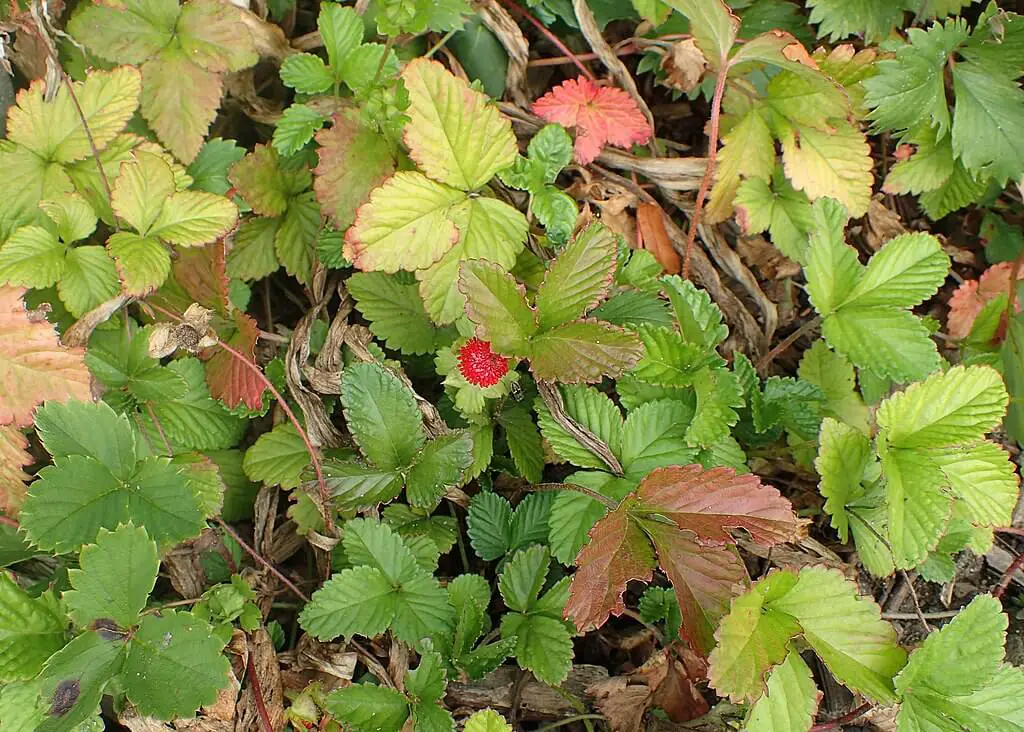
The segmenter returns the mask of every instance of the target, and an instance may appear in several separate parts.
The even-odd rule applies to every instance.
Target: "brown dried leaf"
[[[642,203],[637,206],[637,226],[642,246],[653,254],[667,274],[678,274],[682,268],[682,260],[674,248],[665,226],[664,219],[665,213],[657,203]]]
[[[672,53],[664,58],[662,66],[667,73],[666,84],[685,93],[693,91],[699,84],[707,64],[704,55],[697,46],[695,40],[691,38],[673,44]]]

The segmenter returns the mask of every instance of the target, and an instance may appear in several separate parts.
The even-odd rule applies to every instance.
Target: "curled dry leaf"
[[[213,311],[194,303],[186,310],[180,323],[160,323],[154,329],[151,335],[149,345],[149,355],[154,358],[161,358],[170,355],[180,348],[190,353],[197,353],[201,350],[218,344],[217,338],[210,331],[210,323]]]
[[[666,84],[685,93],[693,91],[699,84],[707,64],[704,55],[697,46],[695,40],[691,38],[673,44],[671,53],[665,56],[662,63],[662,68],[667,72]]]
[[[637,206],[637,228],[642,247],[652,253],[667,274],[678,274],[682,268],[681,258],[674,248],[665,226],[664,219],[664,211],[655,203],[642,203]]]
[[[1013,265],[1007,261],[988,268],[979,279],[964,281],[953,294],[949,301],[950,310],[947,323],[947,332],[950,337],[959,340],[966,338],[970,333],[975,320],[987,303],[1002,294],[1008,294]],[[1020,313],[1021,305],[1019,299],[1016,304],[1016,309]]]

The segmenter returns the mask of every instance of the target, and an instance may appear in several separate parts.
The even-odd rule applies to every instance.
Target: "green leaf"
[[[671,327],[675,323],[668,311],[667,304],[655,295],[634,290],[624,290],[612,296],[591,312],[592,316],[615,325],[636,328],[640,326]]]
[[[337,68],[342,61],[362,43],[364,32],[363,19],[351,8],[334,5],[325,5],[320,8],[317,23],[331,66]]]
[[[0,572],[0,678],[5,682],[33,678],[39,671],[46,659],[64,646],[67,621],[59,602],[51,592],[47,592],[36,598],[30,596],[18,586],[7,572]]]
[[[444,335],[430,320],[425,310],[416,285],[404,283],[393,276],[375,272],[371,273],[355,273],[345,282],[348,290],[356,300],[357,307],[369,322],[371,330],[377,338],[386,342],[387,347],[414,355],[432,352],[437,348]]]
[[[0,282],[34,288],[44,288],[55,284],[62,276],[65,266],[66,245],[57,239],[55,235],[42,226],[24,226],[15,231],[0,250]]]
[[[243,222],[235,234],[235,245],[227,256],[227,275],[247,281],[261,279],[275,272],[280,266],[274,250],[274,243],[280,224],[279,219],[267,217],[256,217]]]
[[[938,368],[940,363],[936,347],[923,323],[911,313],[897,309],[847,307],[823,321],[822,332],[829,345],[845,355],[858,367],[869,369],[875,373],[901,383],[923,378]]]
[[[275,240],[275,252],[279,261],[283,264],[287,272],[305,284],[309,283],[312,273],[313,248],[321,228],[321,219],[320,210],[312,192],[306,192],[292,199],[276,233]]]
[[[148,295],[162,285],[170,272],[171,260],[167,249],[157,240],[139,236],[130,232],[116,232],[107,239],[107,251],[116,262],[119,273],[123,282],[123,289],[128,294],[138,296]]]
[[[250,422],[246,418],[236,416],[229,412],[220,401],[211,398],[205,379],[202,364],[195,358],[180,358],[168,364],[167,368],[185,380],[188,388],[182,396],[153,403],[152,410],[172,448],[183,450],[207,450],[226,449],[232,447],[238,442]],[[151,444],[162,444],[162,437],[148,414],[142,413],[140,417]]]
[[[820,388],[825,395],[826,403],[823,412],[842,421],[864,433],[868,433],[867,408],[861,396],[856,390],[856,375],[853,367],[845,357],[831,350],[823,340],[818,340],[802,355],[798,372],[799,378]]]
[[[70,616],[79,627],[88,627],[95,621],[113,622],[125,631],[136,623],[154,586],[159,566],[156,544],[150,539],[145,529],[128,524],[120,526],[114,531],[101,529],[94,544],[83,547],[79,562],[81,569],[69,569],[69,581],[74,589],[64,594],[63,599],[67,603]]]
[[[131,641],[120,679],[128,697],[141,714],[166,720],[193,716],[200,706],[212,704],[217,699],[217,692],[228,684],[230,667],[228,660],[221,654],[224,644],[207,624],[190,613],[169,610],[160,615],[145,615]]]
[[[516,282],[514,277],[497,264],[483,260],[470,260],[461,264],[458,284],[459,290],[467,299],[466,313],[477,326],[477,335],[483,339],[490,342],[494,350],[505,355],[525,355],[528,351],[531,337],[538,331],[537,317],[526,301],[524,287]]]
[[[606,376],[614,378],[635,365],[642,354],[642,346],[635,333],[595,320],[580,320],[570,322],[539,334],[532,339],[530,367],[536,378],[570,384],[577,383],[596,383]]]
[[[691,386],[697,374],[712,366],[720,365],[723,361],[715,352],[700,345],[686,342],[683,336],[671,327],[657,327],[650,325],[643,325],[636,329],[645,347],[645,355],[637,364],[630,374],[647,383],[661,386],[680,387]]]
[[[879,608],[872,600],[859,596],[856,585],[843,577],[839,572],[821,567],[811,567],[801,570],[797,582],[784,595],[769,602],[771,609],[790,615],[799,623],[804,638],[839,681],[851,689],[879,702],[888,703],[895,700],[892,679],[906,662],[906,653],[896,643],[896,635],[892,626],[881,618]]]
[[[499,589],[506,605],[512,610],[526,613],[535,606],[548,573],[549,565],[549,556],[547,548],[542,546],[533,546],[517,553],[506,563],[499,577]],[[518,635],[516,632],[509,635]]]
[[[86,363],[93,375],[108,388],[126,390],[139,401],[161,401],[181,397],[188,391],[188,385],[184,378],[169,368],[163,366],[148,354],[148,344],[151,331],[132,328],[123,328],[113,331],[97,330],[90,339],[86,359]],[[98,418],[112,425],[108,417],[98,417],[90,406],[74,421],[83,426]],[[116,430],[120,440],[124,440],[125,425]],[[70,415],[62,415],[61,420],[67,420]]]
[[[516,406],[504,408],[498,417],[498,423],[504,431],[511,456],[520,475],[531,483],[540,483],[545,462],[541,436],[531,416],[528,406]]]
[[[751,732],[804,732],[812,727],[817,710],[820,695],[809,668],[796,651],[790,651],[783,663],[772,670],[767,679],[767,692],[753,706],[747,722],[747,729]]]
[[[982,366],[957,366],[944,373],[936,373],[923,382],[915,384],[883,402],[877,413],[878,426],[884,431],[889,445],[898,448],[918,448],[948,446],[979,439],[996,427],[1004,414],[1009,398],[1001,378],[996,370]]]
[[[346,524],[343,540],[346,555],[353,565],[369,565],[381,571],[393,585],[398,585],[418,574],[414,556],[403,539],[387,525],[368,519],[354,519]]]
[[[566,414],[606,444],[615,456],[621,453],[623,419],[618,408],[607,395],[592,387],[579,385],[569,385],[561,387]],[[604,462],[556,422],[542,401],[538,400],[536,407],[541,432],[557,455],[579,467],[606,469]]]
[[[484,94],[469,89],[467,84],[450,73],[438,62],[427,59],[417,59],[407,65],[401,74],[409,93],[410,105],[408,111],[410,122],[405,129],[405,141],[410,150],[410,156],[427,175],[436,180],[466,191],[479,189],[491,179],[497,171],[512,164],[518,152],[511,124],[488,100]]]
[[[511,548],[512,508],[508,501],[498,494],[488,491],[482,491],[471,499],[467,517],[467,532],[476,555],[487,562],[503,557]]]
[[[866,492],[862,484],[865,473],[872,461],[871,446],[866,436],[855,428],[827,417],[822,422],[819,440],[820,445],[815,467],[821,477],[819,489],[825,500],[824,510],[831,516],[831,526],[837,530],[841,541],[848,542],[850,519],[846,507],[862,498]]]
[[[746,234],[769,231],[772,243],[786,256],[798,262],[805,261],[808,235],[811,225],[811,208],[806,194],[793,188],[783,175],[773,176],[772,183],[760,178],[749,178],[743,181],[737,189],[735,202],[737,218]]]
[[[191,188],[221,195],[227,193],[232,186],[228,178],[228,172],[233,165],[243,158],[246,152],[244,148],[237,145],[235,141],[230,139],[211,138],[203,146],[194,160],[188,165],[187,172],[193,180]]]
[[[356,363],[345,369],[342,380],[341,399],[347,423],[363,453],[380,468],[390,470],[411,465],[419,449],[424,445],[425,437],[421,416],[412,392],[395,376],[376,363]]]
[[[712,69],[717,69],[720,65],[724,65],[735,41],[740,25],[739,20],[721,0],[713,0],[706,2],[699,0],[665,0],[668,5],[681,12],[689,19],[692,33],[698,47],[708,61]]]
[[[289,156],[294,154],[307,145],[324,125],[326,119],[321,113],[306,105],[294,103],[285,109],[274,130],[272,141],[273,147],[282,155]]]
[[[95,715],[107,684],[117,675],[124,665],[126,647],[122,640],[106,640],[97,632],[87,632],[78,636],[48,659],[41,673],[41,700],[47,709],[47,721],[40,727],[40,732],[68,732]]]
[[[383,470],[350,462],[324,461],[323,472],[334,503],[342,510],[353,510],[372,507],[392,500],[399,495],[403,487],[402,475],[397,471]]]
[[[439,260],[459,240],[459,232],[449,215],[453,208],[467,199],[463,191],[433,181],[420,173],[399,171],[372,192],[369,201],[358,210],[355,223],[346,234],[344,254],[358,269],[383,271],[393,273],[401,269],[425,269]]]
[[[587,543],[589,532],[597,521],[607,514],[607,508],[600,502],[584,494],[571,490],[556,493],[549,520],[549,542],[553,556],[564,565],[572,565],[581,548]],[[581,485],[618,501],[636,487],[634,482],[617,479],[607,473],[594,473],[578,472],[566,479],[568,483]]]
[[[1013,131],[1014,121],[1024,114],[1024,93],[1013,79],[1000,78],[984,65],[973,63],[963,63],[952,66],[953,86],[956,99],[952,127],[952,140],[954,153],[969,170],[990,176],[998,185],[1004,185],[1008,179],[1017,178],[1024,172],[1024,142]]]
[[[308,53],[298,53],[287,57],[281,65],[280,71],[281,79],[284,84],[300,93],[311,95],[318,94],[329,90],[334,82],[334,75],[329,67],[318,56]]]
[[[708,349],[713,349],[724,341],[728,334],[728,328],[724,325],[722,311],[714,304],[707,290],[699,290],[688,280],[684,280],[676,275],[662,277],[664,291],[668,296],[674,310],[682,334],[687,343],[698,345]]]
[[[372,637],[384,632],[392,622],[399,604],[397,594],[386,576],[377,568],[363,566],[346,569],[334,575],[316,592],[300,614],[299,621],[304,630],[322,640],[327,640],[342,636],[348,637],[357,634]]]
[[[696,408],[694,417],[687,429],[686,438],[689,444],[702,447],[709,447],[728,437],[730,428],[740,420],[736,410],[744,405],[743,392],[734,373],[723,369],[706,369],[696,376],[693,383],[697,398]]]
[[[536,301],[540,329],[547,330],[579,318],[598,305],[607,295],[612,283],[616,266],[618,239],[610,230],[600,224],[592,224],[565,247],[549,268],[537,292]]]
[[[326,697],[325,707],[332,715],[357,732],[397,732],[401,730],[409,715],[409,706],[403,694],[396,690],[365,684],[355,684],[332,692]]]
[[[709,223],[722,221],[729,217],[733,208],[733,202],[742,179],[752,180],[756,179],[769,180],[776,165],[776,154],[772,134],[759,107],[754,107],[742,116],[722,137],[723,147],[720,151],[714,173],[714,186],[706,208]]]
[[[432,650],[431,644],[426,644],[425,648],[421,650],[420,662],[417,668],[409,671],[406,677],[406,690],[409,695],[420,702],[436,702],[443,696],[447,684],[446,673],[444,662],[440,654]]]
[[[473,713],[466,721],[465,728],[466,732],[512,732],[512,728],[500,714],[492,709],[487,709]]]
[[[284,488],[296,488],[302,481],[302,473],[310,464],[310,456],[301,437],[290,422],[283,422],[270,431],[261,435],[245,454],[243,465],[244,472],[251,480],[269,485],[278,485]]]
[[[950,262],[937,239],[929,234],[917,233],[901,235],[887,242],[871,259],[863,275],[848,296],[844,304],[854,304],[858,307],[914,307],[932,295],[942,285],[949,271]]]
[[[68,401],[63,403],[51,401],[38,408],[35,415],[36,429],[45,448],[54,457],[80,456],[93,458],[106,467],[117,477],[127,479],[136,467],[136,449],[134,433],[126,417],[115,413],[111,407],[103,402]]]
[[[121,290],[115,263],[102,246],[79,246],[67,252],[62,275],[58,287],[60,298],[73,316],[80,317],[89,311],[117,295]]]
[[[853,2],[845,2],[841,0],[810,0],[807,4],[811,7],[810,22],[818,25],[817,33],[819,38],[827,36],[832,43],[853,34],[863,34],[868,42],[878,42],[884,40],[893,28],[902,25],[904,11],[908,4],[883,0],[857,0]]]
[[[158,544],[167,546],[199,534],[203,525],[203,516],[198,498],[183,474],[165,458],[149,457],[138,463],[133,474],[124,479],[117,478],[96,458],[74,455],[64,458],[54,458],[54,464],[41,471],[22,507],[22,526],[33,543],[43,548],[64,552],[94,541],[101,528],[113,529],[120,523],[139,520]]]
[[[688,446],[685,438],[689,421],[683,418],[684,411],[679,403],[671,400],[660,400],[646,403],[631,411],[627,417],[623,426],[621,460],[627,478],[641,479],[655,468],[692,463],[696,452]]]
[[[472,463],[473,441],[466,432],[455,432],[429,441],[416,457],[412,467],[408,472],[406,493],[409,503],[416,507],[435,508],[448,487],[455,487],[463,484],[465,473]]]
[[[537,679],[549,685],[558,686],[565,680],[572,665],[573,654],[571,633],[560,619],[546,615],[507,614],[502,618],[501,629],[504,638],[517,637],[515,654],[520,666],[533,672]]]

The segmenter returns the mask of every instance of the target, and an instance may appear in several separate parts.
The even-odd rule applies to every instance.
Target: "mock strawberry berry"
[[[472,338],[458,350],[458,367],[460,372],[467,381],[476,386],[484,388],[496,385],[509,370],[508,359],[493,352],[489,343],[477,338]]]

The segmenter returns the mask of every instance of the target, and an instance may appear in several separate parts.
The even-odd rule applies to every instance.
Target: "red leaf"
[[[626,500],[615,510],[597,522],[588,535],[590,539],[576,558],[578,569],[571,582],[570,597],[563,616],[572,620],[581,632],[601,627],[610,614],[620,615],[625,609],[622,596],[629,580],[650,581],[655,564],[653,551],[650,542],[637,522],[628,512],[632,501]]]
[[[644,527],[656,546],[660,565],[673,585],[682,616],[681,634],[687,638],[696,650],[706,656],[715,645],[714,634],[720,620],[728,612],[731,599],[742,591],[749,580],[745,567],[733,546],[701,546],[692,532],[679,530],[669,525],[653,521],[644,521]]]
[[[699,464],[656,469],[643,480],[637,490],[644,510],[657,513],[670,519],[681,529],[693,531],[701,541],[723,543],[732,541],[729,529],[745,528],[756,542],[768,545],[795,540],[801,535],[805,523],[796,517],[789,501],[773,487],[765,486],[754,475],[737,475],[733,469],[723,467],[706,470]]]
[[[623,90],[610,87],[599,87],[584,76],[574,80],[568,80],[545,95],[534,103],[532,111],[547,121],[557,123],[567,127],[576,127],[575,156],[579,163],[585,165],[594,160],[606,143],[628,149],[633,143],[644,144],[651,138],[652,131],[647,121],[631,97]]]
[[[206,363],[206,379],[212,396],[222,401],[230,408],[234,408],[243,403],[250,409],[257,409],[261,406],[263,393],[266,387],[264,381],[258,377],[255,371],[245,366],[224,348],[216,348],[213,354]],[[259,329],[255,319],[236,310],[233,315],[237,329],[226,342],[236,350],[244,355],[249,362],[256,365],[254,350],[259,334]]]
[[[950,310],[947,322],[948,335],[957,340],[964,339],[969,335],[975,320],[987,303],[1001,294],[1009,294],[1012,263],[1006,262],[989,267],[978,280],[969,280],[962,282],[949,301]],[[1020,312],[1020,301],[1016,305],[1016,310]]]
[[[47,400],[64,401],[74,399],[91,400],[91,375],[84,362],[84,348],[66,348],[61,344],[53,327],[40,311],[28,312],[22,299],[27,289],[0,285],[0,425],[27,426],[31,424],[35,407]]]
[[[32,456],[27,452],[28,440],[18,427],[11,426],[0,426],[0,508],[8,517],[16,517],[27,490],[26,484],[30,477],[21,469],[33,462]]]

